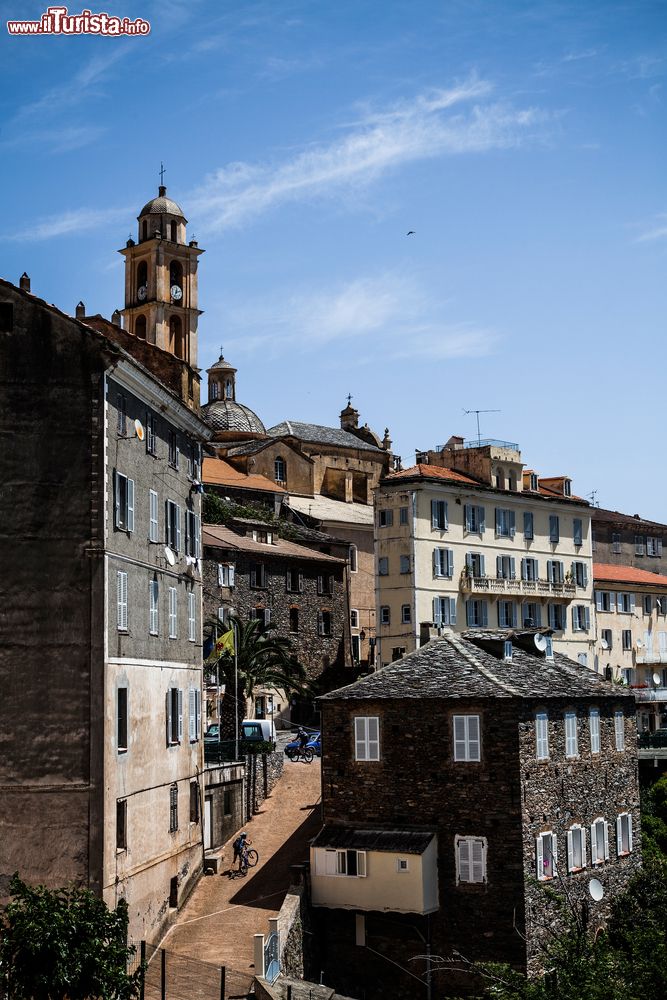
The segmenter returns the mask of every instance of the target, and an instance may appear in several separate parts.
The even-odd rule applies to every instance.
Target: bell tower
[[[129,238],[125,248],[119,251],[125,257],[125,305],[121,311],[123,328],[138,339],[153,344],[184,362],[193,369],[197,368],[197,327],[199,315],[197,269],[200,250],[195,240],[187,241],[186,232],[187,221],[180,206],[167,196],[167,188],[161,183],[157,195],[144,206],[138,216],[138,240]]]

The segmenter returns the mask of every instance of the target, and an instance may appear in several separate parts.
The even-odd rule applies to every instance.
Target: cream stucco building
[[[420,623],[429,622],[459,631],[477,628],[552,628],[555,649],[593,668],[595,640],[590,519],[588,502],[572,495],[570,480],[565,476],[546,478],[524,468],[517,444],[495,441],[467,442],[454,437],[440,451],[418,454],[419,464],[386,477],[375,494],[375,539],[379,664],[385,664],[419,646]]]

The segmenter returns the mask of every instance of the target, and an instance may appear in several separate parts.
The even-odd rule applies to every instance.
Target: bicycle
[[[309,764],[312,763],[314,756],[314,752],[312,748],[308,746],[302,748],[300,747],[291,751],[288,755],[290,760],[294,762],[301,760],[305,763]]]
[[[248,869],[256,866],[259,859],[259,854],[254,848],[245,848],[242,854],[240,867],[236,873],[239,877],[244,877],[247,875]]]

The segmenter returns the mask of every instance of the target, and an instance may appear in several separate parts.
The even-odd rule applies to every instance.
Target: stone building
[[[322,945],[321,967],[327,984],[353,996],[415,998],[415,977],[427,973],[426,953],[448,962],[445,973],[431,975],[431,997],[459,995],[474,988],[465,967],[469,961],[507,961],[520,970],[537,970],[543,945],[564,919],[544,889],[565,895],[576,908],[586,904],[592,931],[604,924],[613,901],[640,865],[640,823],[634,702],[631,693],[553,651],[550,630],[467,631],[458,635],[448,630],[395,663],[321,699],[323,827],[311,845],[310,877],[315,932]],[[592,878],[598,880],[603,894],[589,892]]]
[[[630,515],[614,511],[591,507],[592,547],[594,559],[601,564],[632,567],[653,573],[667,575],[667,548],[663,553],[663,544],[667,539],[667,525],[641,518],[638,514]]]
[[[418,646],[418,623],[428,620],[459,632],[469,628],[506,627],[552,627],[556,649],[590,666],[594,666],[595,626],[592,598],[592,560],[589,504],[573,494],[568,477],[540,477],[532,470],[524,470],[518,445],[500,441],[463,442],[462,438],[453,438],[439,451],[418,454],[428,461],[388,475],[375,491],[375,540],[379,663],[385,664]]]
[[[1,452],[2,559],[6,581],[0,643],[0,782],[4,788],[0,816],[0,891],[15,870],[32,882],[55,886],[71,882],[87,885],[113,906],[122,895],[128,902],[132,940],[157,941],[201,868],[201,660],[200,491],[201,444],[211,435],[192,408],[120,345],[80,319],[70,317],[31,294],[26,276],[19,287],[0,281],[0,432],[7,445]]]
[[[667,713],[667,577],[644,569],[625,565],[613,565],[594,562],[594,577],[597,631],[597,658],[608,679],[622,680],[631,687],[637,702],[639,731],[652,731],[665,725]]]
[[[346,560],[279,537],[272,527],[263,522],[237,518],[229,526],[205,525],[203,534],[204,550],[204,613],[206,619],[217,618],[224,623],[232,612],[241,620],[258,619],[263,627],[271,625],[278,635],[290,638],[295,658],[306,668],[309,680],[331,686],[333,676],[340,683],[339,670],[350,665],[350,639],[347,597],[347,567]],[[292,707],[284,692],[256,689],[255,694],[255,710],[259,717],[272,717],[277,726],[288,725],[292,719]]]

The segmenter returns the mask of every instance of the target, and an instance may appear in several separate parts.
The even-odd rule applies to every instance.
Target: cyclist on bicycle
[[[242,869],[244,862],[244,856],[247,850],[247,847],[250,842],[247,834],[244,830],[234,841],[232,846],[234,853],[232,867],[238,859],[238,871]]]
[[[302,752],[306,748],[308,741],[309,737],[307,733],[303,728],[299,728],[297,734],[297,738],[299,742],[299,748]]]

